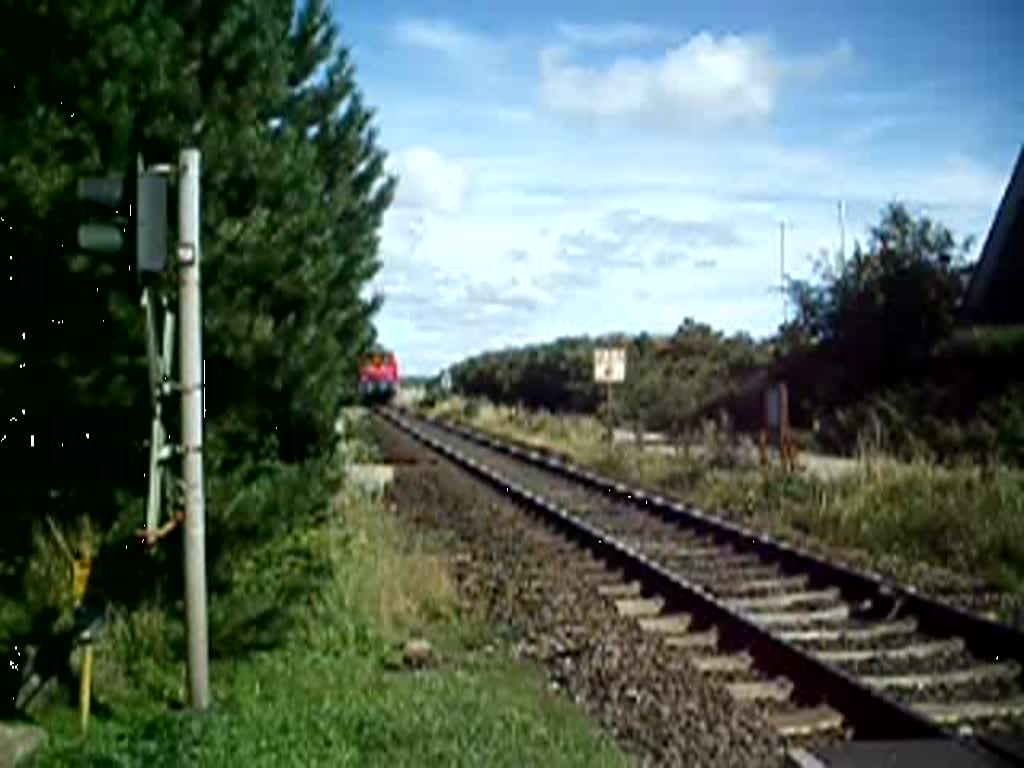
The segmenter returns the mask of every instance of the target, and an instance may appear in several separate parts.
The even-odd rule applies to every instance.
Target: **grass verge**
[[[76,712],[64,706],[50,708],[41,719],[51,732],[51,746],[32,760],[30,766],[300,766],[551,765],[620,766],[627,762],[612,741],[575,707],[547,690],[541,672],[513,660],[507,648],[488,638],[488,629],[459,606],[444,560],[432,542],[406,531],[382,502],[349,490],[337,496],[317,523],[292,529],[247,550],[231,567],[231,590],[211,607],[212,667],[213,709],[203,717],[168,709],[167,702],[183,698],[182,629],[177,617],[152,607],[113,617],[97,657],[96,696],[110,712],[93,718],[88,738],[78,736]],[[291,604],[287,629],[277,641],[259,642],[260,622],[239,624],[233,643],[212,628],[238,613],[248,614],[269,600]],[[437,660],[425,669],[409,670],[400,663],[400,646],[412,636],[429,639]],[[277,503],[288,504],[287,495],[278,493]]]
[[[595,419],[527,412],[454,398],[436,405],[432,413],[513,438],[552,448],[593,469],[690,502],[708,510],[801,543],[808,539],[844,550],[853,561],[878,562],[879,556],[908,564],[924,563],[946,569],[965,578],[981,579],[1007,591],[1024,592],[1024,470],[1006,467],[944,467],[924,461],[901,465],[865,456],[854,474],[826,482],[806,475],[787,475],[776,469],[717,469],[698,457],[643,452],[630,445],[608,446],[601,427]]]

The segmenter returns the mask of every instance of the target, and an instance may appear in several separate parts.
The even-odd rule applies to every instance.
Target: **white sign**
[[[594,382],[621,382],[625,380],[626,362],[626,348],[595,348],[594,353]]]

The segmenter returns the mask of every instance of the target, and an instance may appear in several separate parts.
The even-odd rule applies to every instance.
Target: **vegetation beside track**
[[[363,93],[334,11],[328,2],[122,3],[94,0],[85,3],[24,5],[0,29],[11,88],[0,114],[5,161],[0,168],[0,245],[0,401],[7,403],[0,453],[5,473],[4,534],[0,539],[0,645],[9,652],[33,646],[70,627],[72,571],[44,519],[94,555],[85,603],[105,616],[94,672],[95,701],[87,740],[76,737],[77,681],[71,680],[33,701],[29,714],[53,733],[41,765],[280,765],[545,763],[569,753],[590,764],[607,755],[576,716],[549,702],[527,672],[500,657],[483,665],[469,659],[414,677],[384,671],[392,640],[420,628],[441,646],[463,626],[431,561],[401,549],[398,533],[377,525],[381,507],[337,493],[343,486],[333,429],[338,407],[355,399],[357,359],[377,340],[373,320],[382,300],[365,290],[379,268],[380,227],[398,181],[387,171],[370,94]],[[144,327],[132,254],[91,258],[74,247],[80,213],[75,182],[86,176],[126,173],[142,154],[148,164],[173,162],[183,144],[202,150],[204,379],[211,387],[203,402],[209,620],[214,711],[198,720],[171,713],[185,707],[181,532],[175,530],[148,556],[135,532],[144,519],[150,404]],[[29,78],[13,72],[26,40],[59,40],[62,57],[33,59]],[[7,718],[22,682],[16,654],[0,664],[0,714]],[[175,305],[177,279],[171,270],[151,287]],[[175,400],[163,408],[168,434],[180,436]],[[78,665],[61,648],[51,658],[74,678]],[[161,523],[181,506],[171,493]]]
[[[957,325],[969,241],[959,242],[945,226],[900,204],[887,205],[865,239],[841,265],[829,256],[818,260],[814,279],[787,284],[795,316],[766,338],[756,339],[745,333],[726,334],[706,324],[686,317],[671,334],[623,333],[561,338],[544,343],[485,351],[454,364],[450,370],[455,392],[500,404],[570,414],[589,414],[668,434],[676,442],[686,442],[710,423],[727,417],[730,428],[749,434],[759,432],[764,424],[764,388],[780,379],[787,382],[794,439],[802,449],[853,456],[868,444],[906,460],[926,459],[951,464],[966,458],[1024,466],[1024,327],[967,328]],[[623,346],[627,353],[626,373],[612,403],[593,379],[593,348],[608,345]]]
[[[856,473],[827,482],[804,475],[788,475],[775,468],[746,468],[728,465],[727,447],[710,438],[701,456],[646,452],[630,444],[608,445],[604,428],[595,418],[526,411],[455,397],[436,403],[426,412],[564,453],[583,466],[695,504],[706,509],[806,546],[823,546],[854,563],[878,567],[914,580],[921,564],[947,569],[972,584],[977,578],[1000,588],[1024,594],[1024,470],[1007,467],[945,467],[923,460],[901,465],[870,453],[861,454]]]
[[[316,483],[311,474],[282,470],[235,501],[238,513],[260,519],[289,518],[288,530],[245,551],[231,566],[230,587],[211,603],[213,709],[202,717],[175,711],[184,703],[181,613],[156,607],[115,616],[98,649],[95,689],[98,707],[87,739],[79,737],[75,710],[58,703],[39,716],[51,732],[51,746],[29,765],[263,766],[356,765],[625,765],[616,747],[572,705],[547,691],[540,672],[512,659],[508,649],[490,637],[489,629],[460,605],[438,543],[403,529],[383,501],[359,491],[333,468]],[[427,638],[436,660],[418,671],[402,664],[401,646],[410,638]],[[371,455],[364,442],[345,442],[339,462]],[[300,525],[295,509],[306,509]]]

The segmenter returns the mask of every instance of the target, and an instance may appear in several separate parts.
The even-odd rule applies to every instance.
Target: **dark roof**
[[[1024,286],[1024,147],[1022,147],[1002,200],[997,210],[979,259],[972,273],[961,308],[961,322],[965,324],[996,325],[1024,323],[1024,303],[1020,299]]]

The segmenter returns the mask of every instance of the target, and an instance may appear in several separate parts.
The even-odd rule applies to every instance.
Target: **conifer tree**
[[[60,0],[43,4],[0,4],[0,72],[12,91],[0,101],[0,381],[0,463],[17,478],[2,515],[13,524],[3,544],[22,549],[28,525],[47,509],[59,518],[88,513],[103,525],[112,523],[130,501],[138,514],[144,497],[149,410],[144,339],[138,290],[129,266],[76,254],[74,186],[80,176],[124,172],[137,148],[148,163],[176,161],[178,149],[193,143],[202,151],[203,295],[208,475],[261,455],[290,460],[316,453],[329,437],[339,401],[350,390],[356,357],[373,339],[372,317],[380,301],[360,298],[377,267],[377,229],[393,192],[351,62],[323,2],[311,2],[298,11],[286,0]],[[46,41],[44,56],[27,41]]]

